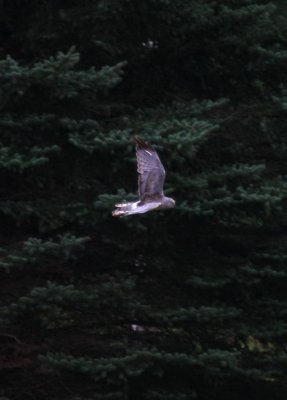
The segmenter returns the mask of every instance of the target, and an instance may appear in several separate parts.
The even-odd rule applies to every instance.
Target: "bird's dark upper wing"
[[[138,187],[140,200],[143,202],[158,200],[162,198],[163,194],[163,188],[165,177],[165,171],[163,166],[156,152],[152,146],[145,142],[139,137],[134,138],[136,145],[137,168],[138,176]]]

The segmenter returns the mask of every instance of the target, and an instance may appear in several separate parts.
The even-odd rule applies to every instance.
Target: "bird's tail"
[[[116,208],[123,208],[130,207],[133,203],[134,202],[130,202],[126,203],[120,203],[115,205]]]
[[[122,217],[128,215],[128,213],[127,212],[120,209],[116,209],[112,212],[112,216],[117,217]]]
[[[121,217],[127,215],[128,215],[128,211],[129,211],[133,203],[131,202],[127,203],[120,203],[115,205],[116,209],[112,212],[112,215],[116,217]]]

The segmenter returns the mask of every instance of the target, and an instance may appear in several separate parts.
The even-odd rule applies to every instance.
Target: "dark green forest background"
[[[1,0],[0,5],[0,272],[0,397],[4,400],[205,400],[286,399],[287,393],[287,133],[287,7],[285,1],[221,0],[101,0]],[[138,134],[156,147],[167,170],[166,193],[176,199],[177,206],[174,210],[118,219],[111,217],[112,206],[121,199],[136,199],[136,162],[132,138]]]

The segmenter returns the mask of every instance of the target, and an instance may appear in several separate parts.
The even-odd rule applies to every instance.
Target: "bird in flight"
[[[141,214],[156,209],[166,209],[175,207],[175,200],[171,198],[164,196],[163,188],[165,177],[165,170],[155,149],[148,143],[136,136],[134,139],[136,146],[137,169],[138,175],[138,186],[139,200],[135,202],[131,202],[118,204],[115,205],[116,209],[112,212],[112,216],[119,217],[135,214]]]

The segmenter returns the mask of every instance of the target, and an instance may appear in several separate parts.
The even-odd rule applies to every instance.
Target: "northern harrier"
[[[175,202],[172,198],[164,197],[163,188],[165,177],[165,170],[154,148],[149,144],[145,142],[139,137],[135,137],[137,164],[139,201],[135,202],[123,203],[115,205],[116,209],[112,213],[113,216],[125,216],[133,214],[145,213],[154,209],[163,209],[172,208],[175,206]]]

